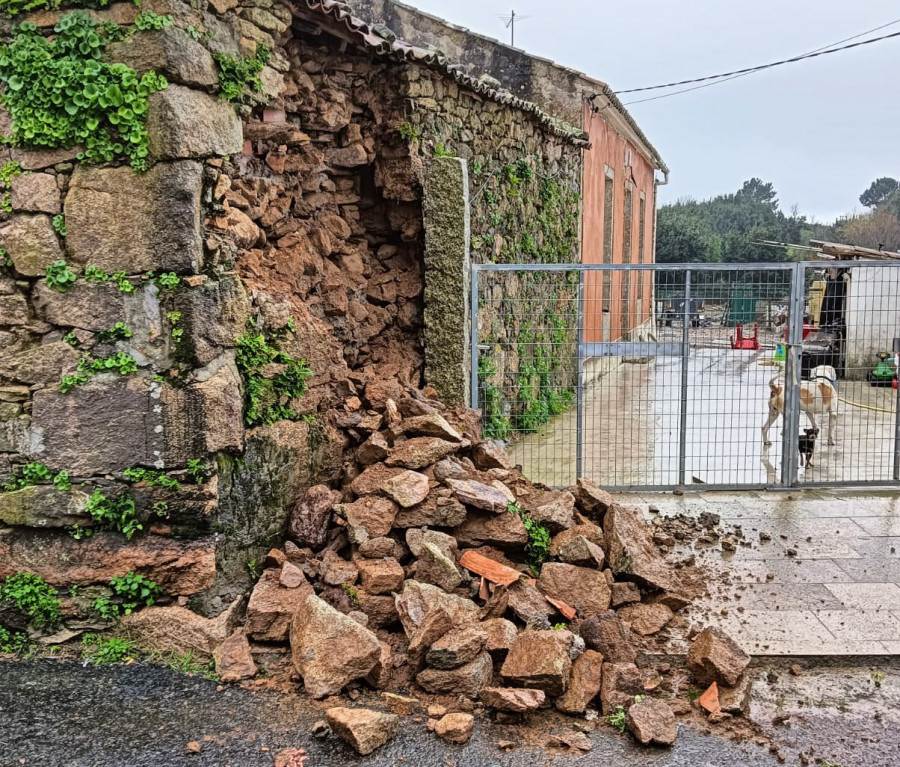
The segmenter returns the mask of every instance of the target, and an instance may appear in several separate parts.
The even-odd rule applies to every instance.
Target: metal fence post
[[[898,382],[897,393],[895,397],[895,424],[894,443],[893,466],[893,477],[894,481],[900,481],[900,382]],[[893,350],[896,370],[897,366],[896,360],[900,352],[900,338],[893,338]]]
[[[798,437],[800,425],[800,354],[803,338],[804,300],[805,292],[805,269],[803,263],[796,263],[791,272],[791,286],[786,354],[783,420],[782,469],[781,482],[784,487],[794,487],[797,483],[798,445]]]
[[[477,264],[472,264],[470,291],[470,308],[471,334],[470,338],[471,348],[470,356],[471,366],[470,400],[472,409],[478,409],[479,405],[479,356],[478,341],[479,309],[478,305],[479,293],[479,270]]]
[[[583,449],[584,427],[583,423],[584,387],[584,288],[585,274],[584,270],[579,270],[579,278],[577,316],[577,361],[576,408],[576,480],[583,477]]]
[[[688,370],[690,354],[691,293],[691,269],[685,269],[685,294],[683,318],[681,378],[680,385],[679,426],[678,469],[678,486],[686,486],[686,454],[687,432],[688,380]]]

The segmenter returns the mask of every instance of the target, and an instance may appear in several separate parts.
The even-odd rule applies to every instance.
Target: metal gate
[[[894,353],[900,350],[900,263],[892,261],[818,261],[793,263],[674,265],[593,264],[567,265],[481,264],[472,267],[472,405],[482,409],[484,436],[506,441],[514,458],[533,480],[564,487],[582,476],[610,489],[721,489],[900,483],[900,427]]]

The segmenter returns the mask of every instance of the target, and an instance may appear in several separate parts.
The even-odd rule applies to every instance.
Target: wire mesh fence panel
[[[477,361],[478,377],[478,400],[483,413],[483,434],[487,438],[504,440],[510,444],[516,462],[528,467],[528,474],[533,480],[555,486],[573,483],[576,472],[577,435],[576,396],[578,381],[579,305],[580,272],[486,271],[479,276],[476,322],[478,331]]]
[[[900,480],[900,461],[897,414],[898,393],[896,339],[900,339],[900,265],[890,262],[861,266],[845,261],[822,265],[810,265],[805,268],[806,289],[801,362],[800,442],[804,448],[797,477],[801,484],[885,483]]]
[[[481,265],[474,276],[478,300],[475,322],[478,404],[483,410],[485,436],[506,441],[515,460],[532,479],[554,486],[570,486],[579,475],[609,488],[732,487],[898,481],[900,474],[894,339],[900,337],[900,264],[879,265],[765,264],[732,266],[590,265],[545,268]]]
[[[690,308],[676,312],[682,325],[687,322],[690,352],[685,379],[687,414],[685,426],[685,484],[726,486],[743,485],[775,485],[780,479],[781,445],[777,439],[764,440],[761,429],[769,411],[770,381],[781,374],[782,355],[778,354],[779,326],[789,302],[791,283],[791,270],[691,270]],[[673,298],[662,290],[663,318],[670,317]],[[665,318],[659,332],[672,332]]]

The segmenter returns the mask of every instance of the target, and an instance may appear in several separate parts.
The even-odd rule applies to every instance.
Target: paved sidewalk
[[[624,496],[624,500],[640,506],[651,519],[650,506],[663,515],[714,513],[721,517],[720,527],[726,535],[740,528],[735,552],[723,551],[720,543],[706,545],[694,543],[682,553],[694,552],[699,563],[714,574],[709,583],[710,597],[691,607],[687,616],[700,625],[719,625],[751,655],[845,656],[850,655],[900,655],[900,494],[896,491],[833,491],[810,490],[794,492],[690,493],[680,496],[653,494]]]

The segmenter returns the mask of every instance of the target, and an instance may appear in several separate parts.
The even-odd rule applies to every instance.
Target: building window
[[[646,201],[644,193],[640,193],[639,205],[638,258],[639,263],[645,263],[645,232],[646,210]]]
[[[639,197],[638,244],[638,263],[645,264],[646,203],[645,192],[641,192]],[[645,270],[641,270],[639,274],[638,283],[638,304],[637,308],[638,324],[642,324],[646,320],[644,304],[646,298],[645,289],[645,278],[646,274]]]
[[[604,189],[604,198],[603,263],[610,265],[613,261],[614,205],[614,172],[612,168],[607,168]],[[612,279],[612,273],[607,271],[602,273],[602,311],[607,313],[611,311]]]
[[[628,264],[632,263],[633,251],[633,185],[627,181],[625,190],[624,217],[623,255],[622,264]],[[631,315],[633,305],[631,293],[632,285],[632,275],[628,270],[622,273],[621,298],[621,337],[626,338],[633,325]]]

